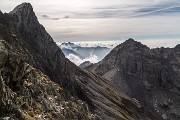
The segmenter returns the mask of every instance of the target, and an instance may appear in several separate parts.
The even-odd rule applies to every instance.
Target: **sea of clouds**
[[[137,40],[143,44],[147,45],[150,48],[155,48],[159,47],[157,48],[164,47],[169,47],[171,48],[176,46],[178,42],[179,43],[180,43],[180,39],[164,39],[160,40],[160,39],[155,40],[150,39],[148,40]],[[125,40],[121,40],[117,41],[85,41],[75,42],[71,42],[75,44],[75,46],[88,47],[97,47],[97,46],[110,48],[110,50],[117,46],[119,44],[123,43],[124,41]],[[77,65],[79,65],[84,62],[86,61],[90,61],[92,63],[96,63],[103,59],[104,58],[101,58],[93,53],[93,51],[91,51],[90,55],[88,57],[82,58],[79,57],[73,54],[69,54],[69,55],[65,57],[67,58],[71,61]],[[72,46],[61,46],[63,49],[63,47],[66,48],[71,49],[73,50]],[[103,52],[104,56],[108,54],[109,53],[104,53]],[[56,44],[60,45],[63,43],[58,43]],[[76,51],[75,48],[74,50]]]
[[[91,54],[90,56],[83,59],[82,59],[79,57],[73,54],[69,54],[69,55],[65,57],[67,58],[72,62],[79,66],[81,64],[87,61],[91,62],[92,63],[97,63],[99,61],[98,56]]]

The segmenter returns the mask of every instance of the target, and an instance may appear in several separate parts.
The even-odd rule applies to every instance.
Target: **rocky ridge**
[[[59,119],[63,120],[68,119],[93,119],[93,114],[89,113],[88,106],[84,102],[70,95],[67,91],[62,88],[57,84],[53,82],[45,75],[40,71],[32,67],[32,66],[15,56],[13,52],[7,48],[8,44],[4,41],[0,40],[0,53],[1,57],[0,62],[1,66],[0,75],[0,102],[1,108],[0,112],[1,118],[22,119],[32,120],[35,119]],[[84,113],[81,112],[84,111]]]
[[[132,39],[128,39],[128,40],[114,48],[103,60],[96,64],[91,65],[85,68],[97,74],[102,76],[112,82],[114,84],[112,85],[120,91],[125,93],[135,99],[139,101],[140,103],[153,110],[159,114],[163,119],[167,119],[176,120],[180,119],[180,96],[179,98],[180,92],[180,85],[179,62],[179,58],[180,54],[178,45],[174,48],[163,48],[151,49],[144,45],[139,42],[137,42]]]
[[[3,43],[2,46],[7,45],[9,46],[8,52],[9,50],[8,58],[2,63],[1,86],[1,97],[0,101],[1,107],[5,112],[1,111],[0,117],[9,116],[15,119],[40,119],[38,117],[47,117],[51,119],[60,119],[59,117],[66,119],[76,119],[83,120],[87,119],[124,120],[129,120],[160,119],[154,113],[150,112],[136,101],[121,93],[111,87],[111,83],[105,79],[97,75],[82,69],[78,67],[69,61],[55,43],[52,38],[46,31],[44,27],[39,23],[31,5],[28,3],[23,3],[15,8],[14,10],[7,14],[0,13],[0,38],[4,40],[6,44]],[[58,107],[64,107],[65,113]],[[7,50],[3,48],[3,53]],[[5,57],[1,57],[3,62]]]

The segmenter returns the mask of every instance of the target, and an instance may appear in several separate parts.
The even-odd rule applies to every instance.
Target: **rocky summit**
[[[169,120],[179,120],[180,118],[180,71],[180,49],[179,45],[173,48],[161,48],[151,49],[144,45],[130,38],[123,43],[114,48],[103,60],[96,64],[91,65],[85,68],[95,73],[102,76],[107,79],[112,83],[114,87],[120,91],[125,93],[134,99],[135,99],[145,106],[154,111],[162,117],[162,119]]]
[[[0,86],[0,119],[21,120],[98,120],[160,120],[161,118],[155,113],[142,105],[137,101],[120,92],[113,88],[111,82],[104,78],[86,70],[79,68],[67,59],[48,33],[46,31],[44,27],[39,22],[30,3],[22,3],[9,13],[4,13],[0,12]]]

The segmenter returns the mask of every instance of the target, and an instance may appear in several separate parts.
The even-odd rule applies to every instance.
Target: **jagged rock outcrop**
[[[70,119],[82,119],[80,120],[89,119],[93,119],[94,115],[89,111],[87,104],[71,95],[57,84],[53,82],[45,75],[41,72],[22,60],[22,59],[15,56],[13,52],[7,48],[8,46],[5,41],[0,41],[0,57],[1,55],[0,62],[1,67],[0,70],[0,107],[1,105],[0,114],[0,119],[4,118],[21,120],[25,119],[29,120],[40,119],[57,119],[61,120]]]
[[[130,39],[114,48],[103,60],[96,64],[88,66],[87,69],[110,80],[113,84],[119,91],[124,92],[128,95],[136,99],[142,104],[157,112],[164,119],[169,119],[176,120],[180,119],[180,89],[179,62],[179,58],[180,52],[179,45],[174,48],[169,48],[151,49],[144,45],[139,42],[134,41],[133,39]]]
[[[159,120],[155,113],[150,112],[136,101],[119,92],[111,87],[111,83],[105,79],[97,75],[80,68],[75,65],[67,59],[48,33],[42,25],[40,25],[33,11],[32,6],[28,3],[23,3],[15,8],[14,10],[6,14],[0,14],[0,38],[5,40],[14,54],[5,62],[7,66],[4,66],[4,62],[2,62],[3,68],[2,78],[0,83],[2,95],[0,100],[1,100],[2,108],[6,110],[5,114],[0,114],[3,117],[8,114],[12,114],[17,118],[21,117],[27,119],[26,115],[30,116],[34,119],[36,114],[41,114],[46,116],[48,114],[49,118],[60,119],[55,116],[60,116],[66,119],[90,119],[121,120]],[[55,113],[59,113],[58,108],[59,103],[63,100],[72,103],[67,107],[66,112],[58,115]],[[14,94],[17,96],[12,98],[11,99],[10,94]],[[57,92],[62,88],[66,92]],[[50,98],[50,100],[46,98],[46,93]],[[78,103],[75,101],[81,99]],[[25,103],[25,105],[21,105],[21,103]],[[46,103],[45,107],[42,103]],[[77,109],[76,113],[73,109]],[[6,99],[4,103],[4,98]],[[81,111],[81,114],[78,112]]]
[[[153,49],[153,50],[155,53],[161,55],[161,57],[165,58],[171,65],[174,71],[177,72],[178,75],[180,75],[180,44],[177,45],[173,48],[162,48],[164,47]]]

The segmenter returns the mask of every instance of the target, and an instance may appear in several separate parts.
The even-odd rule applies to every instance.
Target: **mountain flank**
[[[103,60],[96,64],[91,65],[85,68],[109,80],[113,85],[117,89],[122,92],[139,101],[140,103],[159,114],[163,119],[167,119],[176,120],[180,119],[180,78],[180,49],[179,45],[173,48],[161,48],[151,49],[144,45],[130,38],[123,43],[114,48]]]
[[[1,65],[0,88],[0,104],[1,108],[0,113],[0,118],[5,119],[17,119],[28,120],[45,119],[64,120],[62,119],[71,120],[114,120],[159,120],[158,115],[150,111],[134,100],[113,88],[110,82],[104,78],[93,73],[78,67],[67,59],[48,33],[46,31],[44,27],[39,23],[30,3],[23,3],[17,6],[14,10],[9,13],[0,13],[0,36],[1,40],[0,45],[1,45],[0,50],[1,58],[0,56]]]

